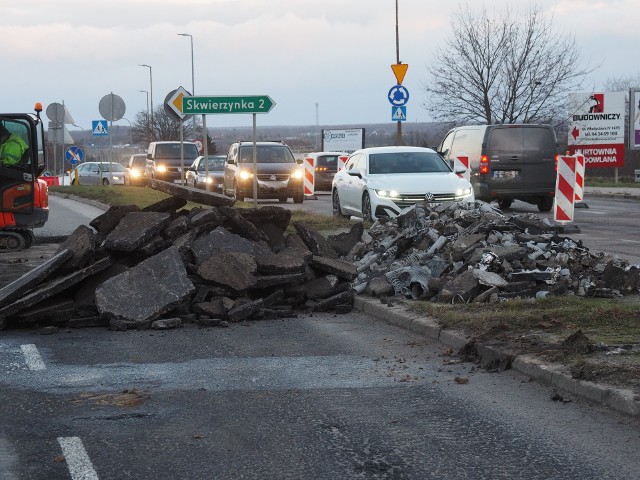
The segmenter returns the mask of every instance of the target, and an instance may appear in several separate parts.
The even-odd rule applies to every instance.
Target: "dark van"
[[[182,143],[178,141],[158,141],[149,143],[147,158],[146,174],[148,178],[178,183],[183,177],[183,167],[185,175],[187,170],[199,155],[198,149],[195,143],[186,141]]]
[[[496,200],[502,209],[509,208],[515,199],[536,205],[541,212],[547,212],[552,209],[555,194],[558,146],[554,128],[550,125],[528,124],[515,124],[511,125],[490,125],[462,126],[449,130],[437,151],[452,164],[457,156],[469,156],[470,180],[474,188],[475,198],[488,202]]]

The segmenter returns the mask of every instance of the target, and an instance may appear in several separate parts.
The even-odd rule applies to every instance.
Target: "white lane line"
[[[636,240],[622,239],[620,239],[620,241],[630,243],[640,243],[640,241]]]
[[[73,480],[98,480],[98,476],[93,467],[86,451],[83,446],[81,439],[78,437],[58,437],[58,441],[62,449],[63,454]]]
[[[46,367],[41,357],[35,344],[28,344],[24,345],[21,345],[21,349],[26,361],[28,368],[33,371],[45,370]]]

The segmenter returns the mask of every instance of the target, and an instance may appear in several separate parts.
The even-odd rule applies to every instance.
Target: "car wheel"
[[[332,212],[334,217],[341,217],[343,218],[348,217],[341,212],[340,202],[339,195],[337,191],[338,190],[334,190],[332,194]]]
[[[295,204],[299,204],[303,203],[304,199],[304,195],[303,192],[299,192],[293,195],[293,201]]]
[[[364,192],[362,199],[362,204],[361,209],[363,221],[368,222],[373,222],[373,217],[371,209],[371,201],[368,192]]]
[[[552,209],[553,205],[554,199],[553,197],[543,197],[538,201],[537,205],[540,212],[548,212]]]
[[[107,178],[103,178],[102,183],[103,186],[108,186],[109,184],[109,180]]]
[[[288,197],[284,196],[286,197],[279,197],[278,199],[280,203],[286,203],[288,201]]]
[[[511,199],[499,199],[498,202],[499,207],[504,210],[507,209],[509,209],[513,202],[513,200]]]

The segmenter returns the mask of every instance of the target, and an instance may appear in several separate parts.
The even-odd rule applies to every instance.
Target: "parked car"
[[[333,178],[338,169],[338,162],[341,157],[345,163],[348,156],[348,154],[341,152],[313,152],[305,155],[305,159],[313,159],[315,172],[314,187],[314,191],[330,191]]]
[[[85,162],[78,165],[75,170],[71,172],[71,181],[72,185],[76,185],[76,177],[79,185],[124,185],[125,179],[125,167],[118,163],[114,162]]]
[[[182,146],[180,141],[159,141],[157,142],[151,142],[148,149],[146,171],[148,178],[177,183],[181,182],[182,178],[182,166],[184,164],[185,174],[187,169],[199,155],[198,149],[195,143],[191,142],[182,142]],[[182,159],[181,156],[181,147],[182,149]]]
[[[145,185],[147,181],[146,171],[147,155],[145,154],[135,154],[130,157],[127,165],[125,165],[125,185]]]
[[[501,208],[509,208],[515,199],[536,205],[540,211],[545,212],[552,210],[555,193],[558,155],[558,146],[554,129],[551,125],[528,124],[510,124],[508,125],[482,125],[457,127],[449,131],[438,148],[438,152],[447,160],[452,162],[460,155],[468,156],[472,183],[476,198],[488,202],[496,200]]]
[[[207,163],[204,156],[197,157],[186,173],[186,185],[192,187],[202,189],[207,189],[207,183],[210,184],[209,190],[220,193],[223,193],[224,169],[226,159],[226,155],[208,155],[208,165],[209,175],[207,179],[206,172]]]
[[[465,172],[465,168],[457,168],[455,172],[446,161],[432,149],[417,147],[396,146],[368,148],[358,150],[349,156],[346,166],[334,176],[332,187],[332,208],[334,216],[360,216],[366,221],[372,221],[384,216],[397,216],[403,209],[425,200],[434,202],[455,201],[473,202],[475,200],[471,184],[459,175]]]
[[[302,203],[304,198],[303,185],[304,176],[302,167],[296,161],[291,151],[287,145],[281,142],[256,142],[257,155],[256,159],[257,179],[257,197],[263,199],[277,199],[281,202],[287,202],[288,198],[293,198],[294,203]],[[253,142],[235,142],[230,146],[226,160],[224,172],[224,193],[238,200],[242,200],[247,197],[253,198]]]

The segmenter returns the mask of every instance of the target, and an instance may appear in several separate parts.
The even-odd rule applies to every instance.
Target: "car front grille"
[[[258,174],[257,178],[261,181],[288,181],[289,179],[289,174]]]
[[[425,201],[425,194],[404,194],[397,198],[392,198],[392,201],[402,209],[411,206],[416,203],[423,201]],[[431,203],[440,203],[450,201],[460,201],[465,197],[461,195],[457,196],[454,191],[450,193],[434,193]]]

